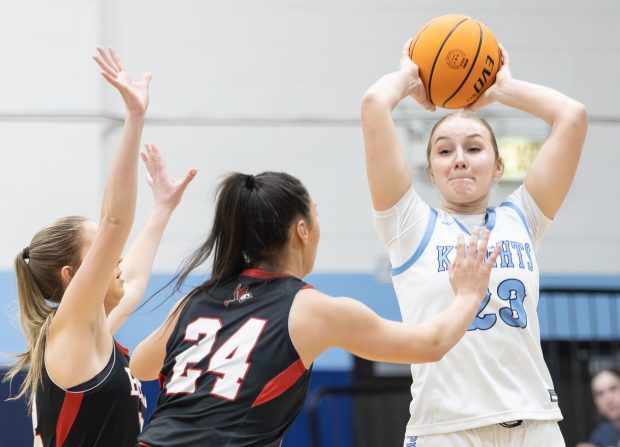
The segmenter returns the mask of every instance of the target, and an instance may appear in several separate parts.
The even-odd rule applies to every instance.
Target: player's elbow
[[[415,344],[416,346],[411,345],[411,351],[412,357],[409,361],[412,363],[431,363],[441,361],[445,354],[449,351],[450,347],[441,336],[438,332],[432,334],[423,341],[423,345],[421,347],[419,342]]]
[[[580,130],[585,134],[588,126],[588,114],[586,106],[583,103],[575,102],[572,113],[573,117],[572,119],[576,127]]]
[[[125,216],[119,213],[107,212],[107,211],[102,214],[100,221],[100,231],[105,232],[112,233],[110,234],[126,235],[128,236],[130,231],[133,224],[133,216]]]
[[[585,137],[588,125],[588,113],[585,105],[575,100],[571,100],[570,103],[563,108],[561,116],[562,118],[561,122],[564,129],[569,129],[577,136]]]
[[[430,347],[422,352],[418,352],[409,359],[408,363],[416,364],[421,363],[433,363],[442,360],[447,351],[444,351],[440,349],[435,349]]]
[[[443,359],[449,350],[449,346],[441,341],[437,341],[435,344],[431,345],[428,354],[428,359],[424,362],[437,362]]]
[[[129,365],[130,371],[132,375],[136,378],[140,380],[153,380],[157,378],[157,373],[154,374],[146,367],[145,362],[141,361],[141,357],[139,353],[134,353],[130,360]]]
[[[134,354],[130,359],[129,364],[129,368],[132,375],[136,378],[140,380],[144,380],[144,372],[138,360],[136,360],[136,357],[135,352]]]
[[[362,124],[367,124],[372,123],[376,115],[382,113],[390,113],[391,111],[387,100],[377,91],[372,88],[366,91],[362,99],[361,110],[361,116]]]
[[[378,96],[372,89],[368,89],[364,94],[362,98],[361,109],[362,107],[362,113],[363,115],[365,111],[367,111],[376,105],[378,100]]]
[[[429,332],[429,357],[432,357],[427,361],[434,362],[442,360],[445,355],[452,349],[460,337],[457,338],[451,331],[447,330],[440,326],[435,326],[432,331]]]

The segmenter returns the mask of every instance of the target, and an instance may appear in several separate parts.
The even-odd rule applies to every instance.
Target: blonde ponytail
[[[18,360],[5,377],[4,381],[11,381],[23,369],[28,369],[18,394],[10,399],[15,399],[28,395],[28,406],[32,407],[37,386],[41,379],[45,343],[47,332],[65,288],[60,275],[62,267],[67,265],[77,269],[80,262],[80,250],[82,243],[82,230],[85,218],[78,216],[64,217],[40,230],[33,238],[29,246],[18,253],[14,261],[22,330],[26,338],[28,347],[27,351],[17,356]]]

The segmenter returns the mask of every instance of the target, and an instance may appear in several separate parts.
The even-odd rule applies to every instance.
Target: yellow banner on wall
[[[521,182],[525,177],[526,173],[537,154],[542,144],[542,141],[535,139],[524,137],[500,137],[497,141],[500,156],[504,163],[504,173],[500,181],[513,182]]]

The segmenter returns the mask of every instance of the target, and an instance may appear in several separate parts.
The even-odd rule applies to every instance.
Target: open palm
[[[136,81],[126,72],[120,59],[112,48],[104,49],[98,46],[97,50],[100,55],[92,57],[100,67],[102,76],[121,93],[127,109],[131,113],[145,113],[149,102],[149,86],[151,79],[151,73],[145,72],[140,80]]]
[[[196,169],[191,169],[182,180],[176,180],[169,175],[165,164],[157,147],[152,144],[145,144],[146,152],[141,152],[141,157],[147,169],[147,181],[153,192],[156,205],[160,205],[172,210],[180,203],[185,190],[197,173]]]

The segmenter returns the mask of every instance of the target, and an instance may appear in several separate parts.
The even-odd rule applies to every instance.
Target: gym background
[[[300,177],[318,205],[323,235],[314,272],[307,280],[325,293],[357,297],[387,318],[401,319],[389,278],[387,260],[372,223],[359,118],[362,93],[382,74],[397,67],[403,43],[431,18],[450,13],[466,14],[485,23],[509,52],[514,77],[551,86],[588,105],[590,124],[582,160],[570,193],[545,239],[540,256],[543,292],[539,306],[544,349],[566,419],[560,424],[568,445],[584,439],[598,419],[589,394],[589,373],[600,366],[620,365],[620,246],[618,193],[620,189],[619,102],[620,3],[615,0],[496,1],[314,0],[182,0],[171,2],[160,0],[0,0],[0,353],[18,353],[26,346],[20,331],[12,259],[40,227],[63,215],[81,214],[97,221],[104,179],[122,124],[122,105],[116,92],[104,83],[92,58],[97,45],[115,47],[133,76],[152,70],[151,100],[142,141],[158,144],[173,175],[180,176],[191,166],[200,170],[164,234],[147,297],[168,281],[185,255],[206,238],[212,216],[214,187],[223,174],[232,171],[252,173],[280,169]],[[400,446],[407,417],[409,368],[360,361],[335,348],[316,361],[309,404],[285,440],[285,446]],[[406,101],[395,112],[399,134],[421,195],[438,205],[438,197],[426,180],[424,152],[431,124],[447,111],[425,112],[412,101]],[[549,131],[541,123],[502,107],[493,106],[480,112],[494,126],[498,137],[538,141]],[[0,395],[0,446],[31,446],[29,422],[22,402],[4,402],[9,389],[3,384]],[[116,338],[131,349],[163,319],[175,299],[164,302],[162,293],[134,314]],[[149,186],[141,179],[133,239],[144,222],[152,202]],[[494,204],[519,184],[504,180],[493,191]],[[152,403],[157,389],[148,382],[144,387]],[[5,367],[12,359],[0,357]]]

